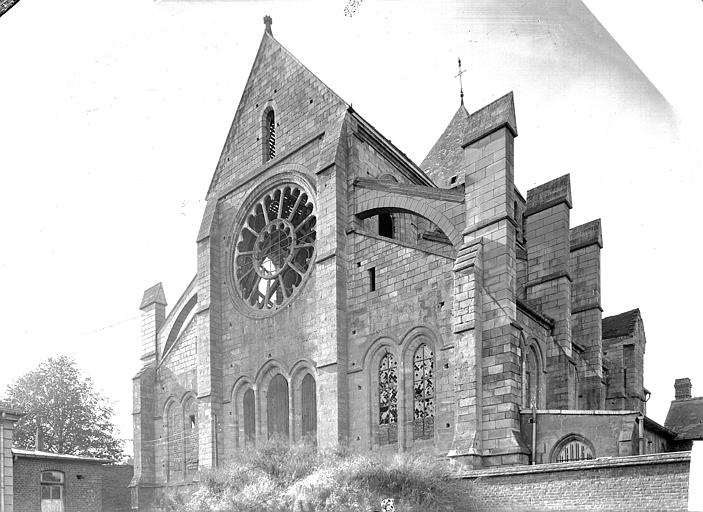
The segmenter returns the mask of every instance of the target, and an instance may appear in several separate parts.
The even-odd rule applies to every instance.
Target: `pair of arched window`
[[[174,401],[169,404],[166,413],[167,478],[168,482],[180,480],[195,473],[198,468],[198,424],[197,403],[194,397],[190,396],[183,402],[182,408]]]
[[[266,437],[270,438],[275,436],[286,439],[290,439],[290,420],[289,387],[288,380],[280,373],[271,378],[266,390]],[[314,377],[308,372],[300,382],[300,437],[315,440],[317,431],[317,420],[316,385]],[[253,443],[256,439],[256,400],[253,388],[248,388],[242,396],[242,416],[244,443]]]
[[[435,395],[434,355],[428,345],[422,344],[415,351],[412,361],[413,439],[434,439]],[[394,355],[387,351],[381,358],[378,369],[378,444],[392,444],[397,442],[399,417],[398,364]]]

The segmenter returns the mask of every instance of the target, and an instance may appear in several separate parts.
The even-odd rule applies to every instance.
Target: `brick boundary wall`
[[[588,461],[543,464],[532,466],[515,466],[462,472],[460,478],[469,488],[473,498],[466,510],[487,511],[543,511],[547,510],[574,511],[592,510],[625,511],[643,510],[650,511],[687,511],[691,451],[611,458],[601,458]]]

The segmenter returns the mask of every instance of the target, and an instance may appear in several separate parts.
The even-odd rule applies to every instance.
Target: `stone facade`
[[[572,196],[568,174],[521,194],[514,185],[516,122],[512,92],[472,114],[462,106],[419,167],[307,69],[272,36],[269,20],[207,194],[207,203],[197,238],[196,274],[167,315],[165,295],[160,283],[146,290],[142,302],[142,369],[134,378],[135,475],[131,485],[134,509],[149,510],[167,488],[196,482],[199,469],[221,465],[238,449],[279,434],[295,442],[309,436],[321,447],[347,445],[357,450],[399,451],[418,450],[449,456],[474,468],[549,461],[555,447],[568,445],[572,436],[592,457],[641,453],[644,434],[668,436],[667,430],[645,418],[643,376],[644,331],[639,312],[615,320],[603,319],[600,298],[600,251],[603,246],[600,219],[571,228]]]

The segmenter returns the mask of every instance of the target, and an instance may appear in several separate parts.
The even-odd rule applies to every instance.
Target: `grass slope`
[[[467,487],[452,478],[452,468],[448,462],[425,456],[399,455],[384,458],[374,454],[351,454],[338,451],[319,451],[309,444],[290,445],[279,441],[271,441],[261,446],[238,454],[235,460],[222,469],[201,472],[199,483],[194,487],[174,492],[167,497],[168,512],[245,511],[280,512],[362,511],[367,512],[381,510],[381,501],[385,498],[394,498],[396,512],[435,512],[473,509]]]

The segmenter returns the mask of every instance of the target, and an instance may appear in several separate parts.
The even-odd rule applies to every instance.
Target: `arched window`
[[[317,424],[316,403],[316,384],[312,375],[308,374],[302,379],[301,392],[301,404],[302,422],[301,431],[303,438],[307,437],[314,442],[316,439]]]
[[[268,390],[267,397],[267,418],[268,436],[271,437],[275,435],[288,439],[289,437],[289,412],[288,389],[288,384],[285,378],[280,374],[278,374],[271,379]]]
[[[398,375],[397,362],[392,354],[386,353],[381,359],[379,367],[379,444],[391,444],[397,442],[398,399]]]
[[[191,475],[197,471],[199,458],[198,449],[198,427],[197,402],[192,397],[184,404],[184,430],[185,452],[185,469],[186,475]]]
[[[41,502],[40,506],[42,511],[64,511],[64,473],[57,471],[42,471],[40,475],[41,497]]]
[[[435,398],[434,361],[434,353],[426,344],[422,344],[415,352],[413,360],[413,388],[414,406],[413,435],[414,439],[434,439]]]
[[[264,136],[263,143],[264,163],[274,158],[276,154],[276,131],[275,114],[273,109],[270,109],[265,113],[263,130]]]
[[[389,238],[393,238],[394,234],[394,228],[393,219],[390,213],[382,213],[378,215],[378,235]]]
[[[242,403],[244,434],[244,440],[247,444],[255,442],[255,398],[253,389],[249,388],[244,394]]]
[[[167,473],[167,480],[172,481],[183,479],[184,459],[183,436],[183,419],[180,408],[173,401],[169,406],[167,412],[167,429],[166,433],[168,458]]]
[[[595,452],[591,443],[582,436],[575,434],[571,434],[560,440],[552,451],[552,462],[565,462],[581,460],[589,460],[594,458]]]
[[[534,406],[539,408],[540,398],[539,389],[540,385],[539,364],[539,356],[536,351],[535,347],[532,345],[526,348],[525,365],[525,371],[524,384],[526,389],[525,392],[525,407],[530,407]]]

